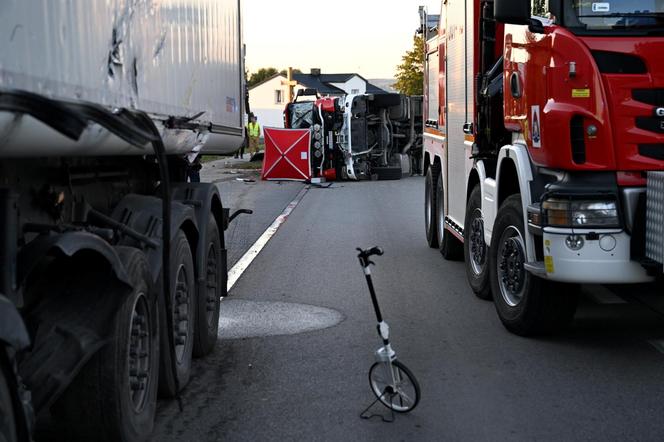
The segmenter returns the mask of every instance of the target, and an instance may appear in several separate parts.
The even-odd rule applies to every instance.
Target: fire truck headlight
[[[320,141],[316,141],[314,144],[314,148],[317,150],[320,150],[322,146]]]
[[[620,228],[620,223],[616,201],[592,200],[576,200],[568,199],[552,198],[545,201],[542,205],[546,220],[545,224],[556,227],[589,228],[593,227],[600,228]]]
[[[319,131],[321,130],[321,125],[319,124],[315,124],[313,127],[314,131],[318,132]]]
[[[314,137],[316,140],[320,140],[322,138],[322,134],[320,132],[316,132],[314,133]]]

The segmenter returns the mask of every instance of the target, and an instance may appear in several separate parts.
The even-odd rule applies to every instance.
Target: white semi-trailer
[[[0,441],[30,440],[35,416],[50,413],[64,440],[146,440],[152,431],[157,394],[175,397],[191,378],[191,357],[208,354],[216,343],[220,298],[226,294],[226,253],[223,233],[231,217],[214,185],[189,182],[191,163],[199,153],[233,153],[243,141],[245,94],[240,0],[11,0],[0,2]]]

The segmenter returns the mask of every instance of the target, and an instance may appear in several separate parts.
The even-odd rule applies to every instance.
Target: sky
[[[289,67],[297,68],[308,74],[310,68],[321,68],[322,73],[357,73],[366,78],[394,78],[397,66],[405,52],[411,49],[413,36],[419,26],[418,5],[426,5],[430,14],[439,14],[440,0],[249,0],[243,0],[244,18],[244,36],[247,52],[246,62],[248,71],[252,73],[263,67],[274,67],[280,70]]]

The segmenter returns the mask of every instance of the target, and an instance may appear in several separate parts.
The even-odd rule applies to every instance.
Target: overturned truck
[[[400,179],[403,174],[411,174],[420,172],[422,149],[422,97],[397,94],[357,94],[341,97],[328,97],[320,98],[315,90],[300,90],[295,100],[287,105],[284,114],[284,127],[295,129],[310,128],[312,132],[311,165],[313,177],[359,180],[368,179]]]
[[[147,440],[152,432],[157,394],[174,397],[191,380],[191,358],[211,352],[217,339],[220,298],[226,295],[226,252],[223,233],[232,218],[215,185],[189,182],[191,162],[199,153],[233,153],[243,142],[244,82],[240,4],[237,0],[182,2],[112,2],[97,0],[4,2],[0,28],[14,31],[0,49],[0,441],[30,440],[35,416],[51,413],[61,440]]]

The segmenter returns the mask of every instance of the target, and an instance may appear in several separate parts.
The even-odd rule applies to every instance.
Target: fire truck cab
[[[430,16],[421,8],[422,28],[426,41],[424,120],[425,224],[429,246],[438,248],[446,259],[464,258],[469,285],[480,298],[493,299],[501,321],[512,332],[523,335],[549,331],[571,320],[576,309],[579,283],[620,284],[649,282],[662,275],[664,248],[664,59],[657,54],[664,46],[664,4],[659,0],[594,2],[578,0],[548,0],[546,17],[533,16],[530,0],[442,0],[440,16]]]

